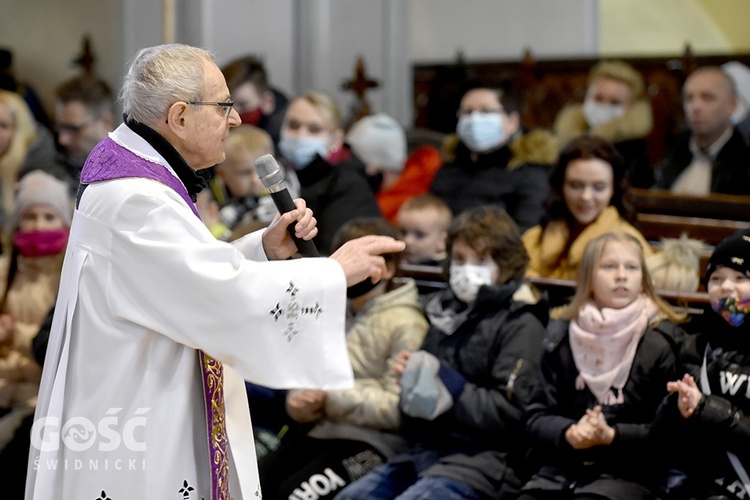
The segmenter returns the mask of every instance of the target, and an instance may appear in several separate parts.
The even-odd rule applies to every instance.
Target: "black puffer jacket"
[[[471,151],[462,143],[458,143],[455,150],[455,159],[438,170],[430,188],[431,192],[445,201],[456,215],[469,208],[484,204],[492,204],[502,206],[519,226],[521,232],[539,223],[544,212],[544,205],[549,189],[548,177],[550,163],[554,162],[556,153],[554,139],[541,131],[535,131],[529,134],[517,137],[511,144],[477,156],[474,161]],[[547,154],[543,153],[549,148],[555,153]],[[528,149],[534,149],[535,154],[528,153]],[[514,155],[514,146],[519,153]]]
[[[643,485],[649,485],[653,480],[650,475],[657,458],[649,438],[649,429],[659,405],[665,396],[667,382],[674,380],[677,356],[675,339],[684,335],[680,327],[668,321],[662,321],[646,330],[638,345],[628,379],[622,390],[623,404],[602,406],[603,415],[616,432],[614,442],[608,446],[599,446],[584,450],[574,450],[565,439],[566,430],[581,419],[587,410],[600,404],[587,386],[576,383],[579,373],[574,361],[568,335],[569,321],[555,320],[548,327],[539,381],[528,409],[527,428],[533,448],[530,461],[543,469],[543,476],[554,476],[562,484],[576,483],[584,485],[602,476],[610,476]]]
[[[300,183],[300,197],[304,199],[318,221],[317,226],[319,232],[314,241],[321,255],[328,255],[331,250],[331,244],[336,231],[347,222],[358,217],[380,217],[380,211],[373,192],[364,174],[364,168],[359,160],[353,157],[339,164],[331,165],[318,155],[310,165],[296,173]]]
[[[404,432],[420,444],[415,450],[434,449],[441,458],[423,474],[453,478],[464,482],[489,498],[517,490],[520,484],[513,469],[524,442],[522,417],[540,357],[549,308],[546,300],[533,302],[528,285],[511,282],[504,285],[481,288],[473,309],[455,331],[449,334],[437,327],[430,314],[436,304],[440,309],[461,308],[450,289],[439,292],[426,307],[431,325],[421,349],[434,355],[466,381],[451,409],[432,421],[404,417]],[[409,459],[409,453],[401,458]]]
[[[727,455],[728,451],[736,455],[746,471],[750,471],[750,322],[736,328],[708,308],[703,314],[697,315],[691,328],[698,332],[687,339],[680,361],[679,378],[685,372],[690,373],[701,388],[701,367],[705,356],[707,378],[712,394],[704,397],[693,416],[685,420],[679,413],[675,393],[666,398],[659,409],[657,421],[652,430],[663,448],[671,452],[670,465],[684,475],[680,484],[674,481],[680,474],[673,475],[673,498],[684,498],[687,491],[698,498],[722,494],[732,498],[748,498],[748,492],[744,492],[740,480]]]

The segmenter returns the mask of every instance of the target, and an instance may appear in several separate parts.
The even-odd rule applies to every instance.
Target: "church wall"
[[[736,9],[749,10],[747,0],[727,0],[717,3],[704,0],[564,0],[377,0],[173,0],[176,7],[176,40],[203,46],[215,51],[220,64],[251,51],[264,58],[273,84],[290,95],[315,87],[333,93],[346,113],[352,104],[353,94],[340,89],[341,80],[353,77],[356,56],[364,56],[368,76],[385,85],[367,94],[374,111],[385,110],[407,125],[411,122],[411,63],[454,61],[459,53],[469,62],[488,60],[519,60],[528,48],[536,58],[592,57],[597,55],[680,54],[689,40],[697,53],[750,50],[750,32],[737,25]],[[79,53],[83,35],[90,34],[97,57],[96,72],[117,89],[126,64],[139,48],[163,42],[163,0],[1,0],[0,5],[0,45],[14,50],[16,74],[36,87],[51,113],[54,87],[79,71],[69,62]]]
[[[79,73],[81,69],[71,63],[80,52],[84,35],[90,35],[97,58],[96,71],[113,86],[118,84],[123,64],[120,53],[119,4],[114,0],[1,0],[0,5],[0,47],[12,49],[14,56],[14,68],[17,77],[33,84],[50,113],[54,104],[54,88],[63,81]]]

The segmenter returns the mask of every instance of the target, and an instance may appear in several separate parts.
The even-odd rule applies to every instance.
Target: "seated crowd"
[[[513,99],[498,89],[479,86],[467,90],[459,110],[456,134],[446,140],[440,153],[445,165],[404,182],[415,153],[404,152],[403,132],[387,115],[372,115],[352,127],[341,144],[318,148],[316,157],[335,165],[345,159],[370,186],[380,210],[381,223],[391,221],[407,244],[399,278],[388,278],[382,286],[414,287],[413,267],[440,270],[443,286],[419,288],[419,313],[428,324],[423,340],[397,356],[377,348],[391,336],[366,319],[380,309],[377,288],[350,300],[352,365],[359,382],[345,400],[359,402],[342,412],[342,395],[299,389],[270,398],[279,418],[271,440],[259,426],[261,482],[270,498],[722,498],[743,498],[749,488],[741,465],[747,429],[745,387],[750,370],[740,332],[750,294],[744,254],[750,256],[750,230],[733,235],[715,248],[688,237],[649,242],[640,233],[628,192],[633,182],[647,188],[664,177],[664,167],[644,166],[643,141],[650,120],[642,85],[626,65],[603,65],[593,70],[583,116],[593,122],[564,141],[543,130],[524,131]],[[542,288],[531,283],[541,277],[570,280],[576,288],[570,303],[552,309]],[[710,432],[717,465],[704,468],[683,449],[693,433]],[[705,289],[709,301],[701,312],[676,308],[662,297],[662,291],[692,292]],[[613,87],[625,95],[619,105],[600,97]],[[399,182],[402,188],[385,205],[380,195]],[[358,346],[365,336],[371,351],[365,364]],[[367,221],[353,214],[335,230]],[[706,275],[701,273],[699,258],[712,250]],[[307,170],[291,162],[291,183]],[[708,112],[696,102],[695,129]],[[706,339],[705,324],[726,333]],[[734,129],[731,121],[718,120],[723,134]],[[750,167],[744,163],[731,174],[742,176]],[[708,185],[693,194],[713,192],[709,175]],[[686,113],[691,117],[691,98],[685,97]],[[323,126],[328,141],[338,133]],[[387,399],[373,395],[396,388]],[[632,129],[634,119],[643,129]]]
[[[243,123],[226,139],[226,160],[213,168],[195,205],[215,237],[230,241],[269,224],[278,212],[255,170],[254,161],[268,153],[278,157],[291,195],[305,199],[318,221],[317,249],[325,256],[349,240],[367,234],[393,235],[407,242],[403,255],[386,255],[388,272],[378,284],[366,282],[348,289],[347,345],[356,381],[353,389],[323,392],[302,387],[283,392],[247,383],[264,494],[269,498],[428,498],[619,499],[748,498],[750,494],[750,335],[750,229],[737,231],[714,247],[689,237],[652,241],[642,236],[628,190],[633,186],[697,196],[715,193],[750,196],[750,69],[738,63],[697,69],[684,83],[683,100],[687,126],[658,165],[648,163],[645,140],[654,122],[641,75],[624,61],[605,61],[591,69],[585,101],[565,106],[551,130],[527,130],[521,121],[522,104],[514,92],[477,84],[466,89],[457,111],[455,134],[447,135],[441,148],[425,144],[408,151],[405,128],[384,112],[364,117],[347,129],[335,100],[323,91],[307,91],[289,99],[270,85],[261,61],[244,56],[222,69]],[[110,87],[93,77],[78,77],[58,87],[54,136],[17,94],[0,89],[0,215],[5,226],[0,313],[0,466],[14,475],[7,491],[22,492],[30,430],[45,348],[45,333],[55,299],[80,169],[91,149],[115,127]],[[662,292],[697,292],[707,296],[704,310],[684,312],[664,300]],[[567,279],[575,292],[565,304],[552,304],[537,278]],[[422,287],[414,278],[414,267],[433,269],[441,287]]]

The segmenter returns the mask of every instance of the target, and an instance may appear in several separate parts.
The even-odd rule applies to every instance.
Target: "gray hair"
[[[123,107],[123,111],[127,118],[146,124],[152,124],[163,118],[171,105],[180,101],[201,101],[205,82],[205,63],[216,63],[213,54],[203,49],[181,44],[167,44],[142,49],[134,58],[125,77],[119,97]]]

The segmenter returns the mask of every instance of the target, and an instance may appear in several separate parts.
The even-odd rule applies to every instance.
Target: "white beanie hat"
[[[363,117],[353,125],[347,135],[346,141],[350,146],[355,154],[367,165],[372,165],[380,168],[397,172],[401,171],[407,155],[406,136],[403,127],[391,117],[383,113]]]
[[[22,214],[33,205],[42,205],[51,207],[68,227],[70,226],[73,208],[69,195],[68,185],[63,181],[41,170],[33,170],[22,177],[18,183],[14,203],[14,208],[11,220],[11,229],[15,230],[18,226]]]
[[[747,66],[737,61],[730,61],[721,66],[722,70],[733,80],[737,93],[738,98],[742,99],[745,103],[746,107],[750,108],[750,68]]]

